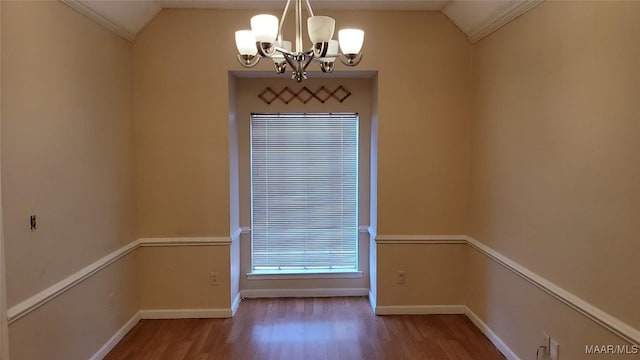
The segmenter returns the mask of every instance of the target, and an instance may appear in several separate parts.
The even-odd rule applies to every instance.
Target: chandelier
[[[327,16],[315,16],[308,0],[303,0],[309,17],[307,19],[307,28],[309,37],[313,45],[309,50],[303,50],[302,20],[302,0],[295,0],[296,34],[295,45],[295,51],[292,51],[292,42],[283,40],[282,29],[292,0],[287,0],[280,22],[276,16],[265,14],[256,15],[251,18],[251,30],[244,30],[236,31],[235,38],[239,61],[245,68],[251,68],[258,64],[261,58],[269,58],[273,60],[276,72],[280,74],[285,73],[287,64],[293,69],[292,78],[300,82],[307,78],[306,70],[311,61],[319,63],[320,69],[327,74],[333,72],[335,63],[337,59],[347,66],[357,66],[362,58],[361,50],[364,39],[364,32],[359,29],[343,29],[338,32],[338,40],[333,40],[335,25],[335,20]],[[338,52],[339,47],[343,54]]]

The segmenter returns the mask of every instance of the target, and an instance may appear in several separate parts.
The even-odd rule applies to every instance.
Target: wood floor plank
[[[225,360],[229,359],[250,360],[324,359],[367,360],[405,359],[462,360],[496,360],[505,358],[474,325],[469,319],[462,315],[380,316],[374,315],[366,298],[348,298],[247,299],[242,302],[234,319],[141,320],[105,358],[105,360],[187,360]]]

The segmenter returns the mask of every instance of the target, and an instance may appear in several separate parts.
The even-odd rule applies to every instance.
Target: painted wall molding
[[[544,0],[527,0],[525,1],[520,1],[514,2],[514,6],[507,9],[500,15],[496,17],[490,17],[488,22],[480,25],[468,35],[468,39],[473,44],[494,32],[500,28],[537,5]]]
[[[232,308],[208,308],[206,309],[150,309],[140,310],[140,319],[182,319],[205,318],[228,318],[232,317]]]
[[[129,320],[88,360],[100,360],[104,358],[126,335],[141,319],[139,312],[136,312],[133,317]]]
[[[402,305],[400,306],[377,306],[374,311],[376,315],[420,315],[443,314],[465,314],[465,305]]]
[[[364,277],[364,271],[344,271],[342,272],[334,272],[302,273],[246,273],[245,276],[248,280],[298,280],[321,279],[339,279],[360,278]]]
[[[113,21],[109,18],[103,15],[98,11],[91,7],[90,2],[86,1],[70,0],[60,0],[61,2],[70,7],[111,31],[129,41],[135,40],[136,34],[132,33],[119,24]]]
[[[474,324],[498,349],[508,360],[521,360],[491,329],[487,324],[483,321],[472,311],[466,306],[464,306],[464,313]]]
[[[522,278],[575,310],[625,340],[636,344],[640,344],[640,331],[601,309],[589,303],[583,299],[537,274],[470,236],[466,236],[467,243],[473,248]]]
[[[331,297],[354,296],[366,296],[370,293],[368,288],[316,288],[314,289],[249,289],[241,290],[240,295],[241,293],[242,298],[266,298],[289,297]]]
[[[481,242],[467,235],[376,235],[375,240],[376,244],[467,244],[492,260],[553,297],[625,340],[632,343],[640,344],[640,330],[629,325],[619,319],[550,281],[507,257]]]
[[[369,226],[367,230],[368,234],[369,233],[371,241],[375,241],[376,235],[377,235],[376,230],[374,227],[375,226]]]
[[[462,235],[379,235],[375,237],[376,244],[467,244],[513,273],[552,296],[623,339],[636,344],[640,343],[640,331],[601,309],[593,305],[519,264],[474,238]],[[33,311],[140,247],[191,246],[231,246],[231,237],[204,237],[188,238],[144,238],[138,239],[118,249],[53,285],[8,309],[7,316],[9,325]],[[370,293],[368,288],[351,288],[349,289],[302,289],[296,290],[284,289],[266,290],[258,289],[241,291],[240,296],[245,297],[312,296],[366,296]],[[230,309],[189,309],[167,310],[141,310],[140,318],[219,317],[231,317],[240,302],[234,299],[234,303]],[[385,314],[397,311],[436,311],[434,307],[423,307],[411,309],[411,307],[377,307],[373,304],[377,314]],[[488,327],[469,310],[467,314],[472,314],[477,320],[472,319],[481,330]],[[452,309],[448,307],[439,309],[445,311]]]
[[[467,244],[467,237],[464,235],[375,235],[375,242],[378,244]]]
[[[368,299],[371,307],[374,312],[375,313],[377,305],[376,300],[376,296],[370,289],[368,293]]]
[[[138,248],[140,244],[140,240],[136,240],[118,249],[62,280],[19,303],[8,309],[7,313],[8,323],[10,324],[21,318],[45,304],[61,294],[67,291],[106,267]]]
[[[372,307],[376,315],[418,315],[463,314],[467,316],[473,323],[498,349],[508,360],[521,360],[502,340],[499,336],[493,332],[489,326],[485,323],[472,311],[465,305],[420,305],[398,306],[383,306],[375,307],[375,302],[372,302]]]
[[[238,293],[234,299],[231,306],[231,311],[233,317],[237,311],[242,300],[242,298],[240,292],[238,292]]]
[[[239,231],[238,235],[246,235],[251,234],[251,227],[249,226],[244,226],[240,227],[233,232],[234,236]],[[361,233],[370,233],[371,231],[371,227],[367,225],[363,225],[358,227],[358,232]]]
[[[371,300],[372,293],[369,293],[370,302],[376,315],[416,315],[463,314],[467,316],[473,323],[498,349],[508,360],[520,360],[520,358],[493,332],[489,326],[485,323],[472,311],[466,305],[420,305],[398,306],[385,306],[375,307],[375,300]]]
[[[240,240],[241,235],[245,234],[244,229],[245,228],[239,227],[232,232],[231,237],[232,242],[235,242]]]
[[[11,324],[67,291],[118,260],[140,247],[194,246],[231,246],[231,237],[177,237],[175,238],[140,238],[118,249],[45,289],[13,306],[7,310],[7,315],[8,323]]]
[[[232,237],[168,237],[166,238],[142,238],[138,239],[141,247],[154,247],[177,246],[227,246],[232,244]]]

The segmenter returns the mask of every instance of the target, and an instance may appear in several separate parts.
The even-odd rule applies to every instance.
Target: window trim
[[[311,272],[298,273],[258,272],[250,272],[245,275],[248,280],[281,280],[304,279],[335,279],[358,278],[362,278],[364,275],[363,271],[357,270],[352,271],[320,272],[315,273]]]

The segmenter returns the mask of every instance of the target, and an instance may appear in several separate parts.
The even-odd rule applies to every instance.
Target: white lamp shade
[[[256,45],[256,41],[252,31],[250,30],[241,30],[235,32],[235,38],[237,50],[240,55],[256,55],[257,51]]]
[[[309,37],[313,44],[324,42],[328,42],[333,36],[335,28],[335,21],[333,18],[326,16],[312,16],[307,19],[307,25]]]
[[[292,43],[289,41],[282,40],[284,41],[276,41],[276,46],[283,48],[290,52],[292,47]],[[278,63],[284,60],[284,55],[281,53],[276,51],[272,58],[275,63]]]
[[[271,43],[275,41],[278,33],[278,18],[275,16],[267,14],[262,14],[251,17],[251,28],[256,41],[263,42],[267,42]]]
[[[362,47],[364,39],[364,31],[357,29],[343,29],[339,31],[339,42],[341,50],[345,54],[358,54]]]
[[[326,62],[330,62],[335,60],[335,59],[338,55],[339,42],[336,40],[331,39],[333,40],[329,40],[328,51],[327,49],[326,57],[320,58],[321,61]]]

